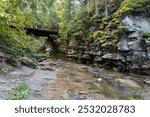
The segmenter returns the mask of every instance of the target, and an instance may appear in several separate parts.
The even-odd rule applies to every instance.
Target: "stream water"
[[[30,88],[32,93],[27,99],[28,100],[42,99],[43,100],[52,100],[56,99],[67,100],[67,99],[72,100],[87,100],[87,99],[91,100],[96,99],[96,100],[115,99],[150,99],[150,76],[144,76],[133,74],[128,73],[126,74],[115,71],[108,70],[101,68],[94,67],[65,61],[64,60],[57,59],[48,59],[39,63],[38,69],[32,69],[23,65],[21,68],[16,68],[11,70],[10,72],[5,75],[0,75],[0,99],[7,99],[10,95],[10,90],[20,83],[26,83],[28,84]]]

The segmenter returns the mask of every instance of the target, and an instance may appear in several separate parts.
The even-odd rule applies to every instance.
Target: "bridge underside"
[[[24,27],[25,31],[26,29],[26,34],[31,34],[35,36],[39,36],[48,37],[47,40],[45,47],[46,45],[50,45],[50,47],[48,46],[50,48],[44,47],[45,50],[52,50],[47,52],[52,53],[53,53],[57,51],[57,47],[59,46],[55,43],[55,38],[56,40],[55,34],[57,36],[58,35],[58,31],[56,30],[44,29],[32,28],[28,27]],[[9,27],[13,28],[17,28],[14,26],[9,26]]]
[[[58,31],[54,30],[50,30],[38,29],[25,27],[24,29],[27,31],[27,34],[32,34],[36,36],[42,36],[49,37],[51,35],[58,35]]]
[[[58,31],[56,30],[44,29],[32,28],[28,27],[24,27],[24,29],[25,29],[27,34],[33,34],[35,36],[40,36],[49,37],[51,35],[58,35]],[[9,27],[13,28],[17,28],[14,26],[9,26]]]

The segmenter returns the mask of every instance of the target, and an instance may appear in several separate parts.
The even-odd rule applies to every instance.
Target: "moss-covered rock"
[[[143,37],[146,38],[150,37],[150,32],[145,32],[144,34],[143,32]]]
[[[134,10],[134,12],[138,11],[138,10],[143,8],[143,6],[147,5],[148,1],[148,0],[116,0],[111,0],[108,5],[109,12],[109,17],[106,18],[105,15],[102,15],[103,17],[100,19],[99,19],[101,22],[99,28],[100,29],[92,34],[94,35],[90,37],[97,38],[100,40],[100,43],[106,46],[114,46],[116,45],[119,40],[120,42],[121,37],[124,32],[126,28],[127,27],[123,25],[121,21],[124,16],[125,15],[132,14]],[[102,14],[104,14],[105,11],[103,11]]]

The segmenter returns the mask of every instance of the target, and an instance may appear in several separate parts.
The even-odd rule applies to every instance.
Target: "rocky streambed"
[[[53,100],[57,99],[62,100],[87,100],[87,99],[91,100],[96,99],[96,100],[115,99],[150,99],[150,76],[145,76],[128,73],[124,74],[125,73],[120,73],[116,71],[107,70],[102,68],[100,68],[93,66],[88,66],[80,64],[69,62],[59,59],[48,59],[39,63],[37,69],[33,69],[25,66],[23,66],[20,68],[13,68],[10,66],[6,66],[11,69],[10,70],[7,74],[1,74],[0,77],[0,99],[3,100],[8,99],[9,95],[10,97],[10,92],[12,88],[16,87],[17,84],[24,83],[28,84],[31,90],[31,94],[32,95],[28,96],[27,100],[33,100],[37,99],[44,100]]]

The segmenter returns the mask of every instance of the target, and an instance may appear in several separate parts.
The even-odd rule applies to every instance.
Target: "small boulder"
[[[100,82],[102,81],[102,78],[98,78],[97,81]]]
[[[105,59],[116,60],[120,60],[119,54],[115,53],[108,53],[106,54],[101,58]]]
[[[121,83],[130,87],[136,88],[140,88],[141,86],[138,85],[135,81],[128,79],[117,79],[114,81]]]
[[[122,39],[117,45],[119,51],[129,51],[128,44],[127,40],[126,39]]]
[[[20,60],[22,64],[35,69],[37,67],[37,63],[30,59],[26,57],[22,57]]]

